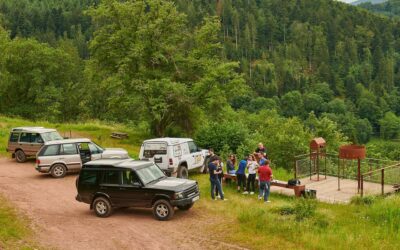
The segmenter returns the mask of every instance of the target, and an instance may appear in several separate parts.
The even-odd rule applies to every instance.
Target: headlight
[[[174,197],[176,198],[174,199],[182,199],[184,196],[182,192],[179,192],[175,193]]]

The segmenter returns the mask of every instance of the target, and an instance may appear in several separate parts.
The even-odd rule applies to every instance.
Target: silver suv
[[[11,130],[7,148],[6,147],[6,151],[12,153],[12,157],[16,159],[16,161],[21,163],[26,161],[27,157],[35,156],[42,146],[46,142],[57,140],[61,140],[64,138],[54,129],[50,129],[42,127],[18,127]]]
[[[90,139],[83,138],[79,139],[69,139],[47,142],[38,153],[36,159],[36,165],[35,167],[38,172],[45,173],[49,173],[56,178],[61,178],[65,176],[67,172],[77,172],[81,169],[83,164],[92,160],[112,158],[121,159],[129,158],[128,153],[126,150],[118,148],[108,148],[104,149],[94,143]]]

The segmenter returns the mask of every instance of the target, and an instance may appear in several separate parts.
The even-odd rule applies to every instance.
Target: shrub
[[[294,208],[295,212],[295,218],[297,221],[301,221],[307,218],[313,217],[315,214],[316,209],[317,205],[316,201],[312,200],[304,199],[302,198],[297,201]]]

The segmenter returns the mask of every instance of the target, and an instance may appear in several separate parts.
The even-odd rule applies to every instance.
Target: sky
[[[339,1],[349,3],[354,1],[356,0],[337,0]]]

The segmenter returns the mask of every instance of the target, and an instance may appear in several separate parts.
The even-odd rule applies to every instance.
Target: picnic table
[[[301,197],[303,191],[304,193],[305,189],[305,185],[290,185],[286,182],[277,180],[272,180],[271,182],[271,186],[276,186],[286,188],[293,189],[296,197]],[[230,174],[226,173],[225,175],[224,173],[224,178],[225,182],[229,180],[233,180],[233,181],[237,182],[237,178],[236,174]],[[255,179],[257,180],[256,185],[258,185],[258,177]]]
[[[120,139],[125,139],[129,137],[127,133],[119,132],[112,132],[111,137],[111,138]]]

